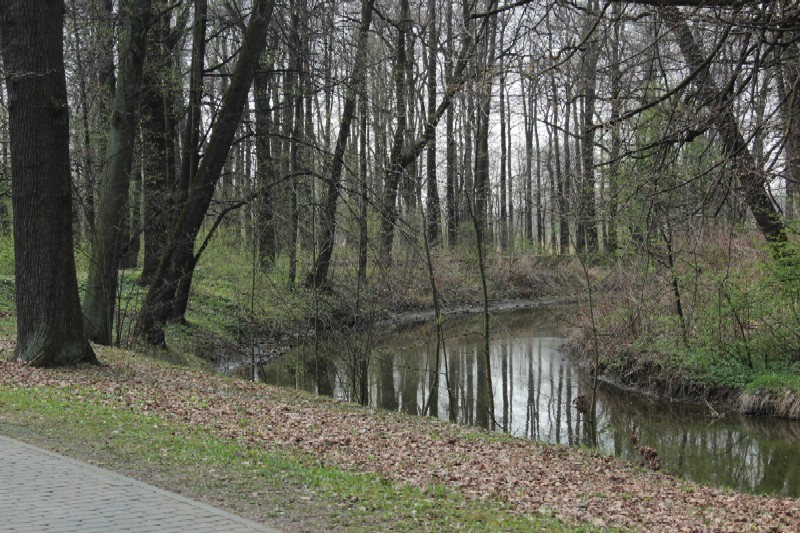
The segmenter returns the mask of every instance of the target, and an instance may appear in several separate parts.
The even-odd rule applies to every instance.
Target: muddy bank
[[[517,310],[536,309],[553,306],[574,304],[575,300],[548,298],[546,299],[513,299],[490,302],[489,307],[490,314]],[[405,311],[390,314],[379,321],[375,324],[380,327],[393,327],[435,320],[435,310],[431,310]],[[448,317],[472,314],[478,314],[483,312],[483,303],[477,302],[473,304],[460,305],[441,309],[441,313],[444,317]]]
[[[753,392],[743,391],[738,395],[738,402],[739,412],[746,415],[767,415],[791,419],[800,419],[800,397],[789,390],[777,391],[758,390]]]

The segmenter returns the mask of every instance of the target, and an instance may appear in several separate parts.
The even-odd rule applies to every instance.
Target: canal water
[[[394,330],[330,336],[295,347],[286,357],[259,370],[264,381],[412,414],[426,414],[464,424],[504,430],[516,436],[569,445],[588,445],[590,431],[576,407],[576,397],[591,398],[591,386],[588,374],[559,349],[571,319],[561,308],[525,310],[494,315],[491,322],[490,361],[491,391],[487,385],[481,316],[452,317],[444,323],[444,348],[437,357],[435,328],[429,324],[407,326]],[[655,448],[662,468],[698,482],[756,493],[800,496],[800,422],[768,418],[752,418],[729,414],[720,419],[711,417],[707,408],[670,402],[601,384],[597,397],[597,442],[598,448],[637,463],[641,462],[640,445]],[[489,407],[490,401],[494,406],[494,420]],[[634,445],[630,436],[635,435],[639,445]]]

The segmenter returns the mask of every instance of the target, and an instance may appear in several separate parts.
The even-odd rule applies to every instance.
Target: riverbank
[[[110,463],[116,468],[171,489],[184,487],[185,493],[288,531],[337,530],[487,530],[510,531],[626,528],[646,531],[705,530],[794,530],[800,527],[800,502],[794,499],[753,496],[699,485],[662,473],[652,472],[587,450],[542,444],[427,419],[359,407],[292,391],[222,377],[193,366],[169,364],[139,354],[98,348],[103,366],[56,370],[34,369],[18,363],[0,363],[0,431],[97,462]]]
[[[248,365],[253,357],[259,362],[269,362],[281,357],[291,347],[314,335],[356,329],[388,329],[417,322],[434,321],[431,285],[426,265],[419,261],[398,261],[391,270],[371,272],[367,285],[360,285],[353,276],[342,272],[353,266],[345,262],[336,265],[341,271],[324,291],[314,291],[307,288],[287,290],[285,283],[277,280],[274,273],[256,278],[253,310],[243,305],[242,287],[250,287],[249,268],[246,263],[235,269],[237,257],[227,253],[224,243],[217,243],[204,256],[203,267],[195,275],[192,297],[184,324],[171,324],[167,330],[167,344],[173,352],[195,354],[220,371],[229,373],[244,360]],[[541,306],[575,301],[583,289],[578,261],[570,257],[525,254],[505,255],[490,253],[487,258],[487,273],[492,312],[537,308]],[[475,258],[466,250],[445,251],[436,249],[432,253],[437,289],[443,314],[453,316],[482,312],[481,284]],[[135,304],[123,312],[123,321],[133,322],[137,316]],[[141,298],[140,289],[131,283],[130,301],[136,302]]]
[[[749,379],[747,383],[738,386],[726,385],[722,379],[717,383],[691,377],[692,368],[681,359],[659,352],[635,351],[629,346],[618,345],[613,338],[600,339],[599,379],[612,386],[623,388],[644,395],[653,395],[667,400],[698,405],[707,408],[710,416],[721,417],[731,413],[748,416],[773,417],[800,420],[800,392],[791,385],[795,372],[776,373],[767,371],[744,373],[739,380]],[[594,340],[590,327],[574,328],[561,348],[578,361],[591,373],[594,363]]]
[[[689,241],[675,241],[671,249],[672,259],[664,260],[664,250],[654,246],[648,258],[637,254],[621,258],[613,264],[592,268],[589,278],[594,299],[584,297],[578,308],[578,320],[564,348],[590,369],[597,362],[600,376],[609,382],[673,400],[705,405],[714,417],[729,412],[800,419],[800,314],[800,278],[792,261],[775,261],[753,233],[731,234],[712,234]]]

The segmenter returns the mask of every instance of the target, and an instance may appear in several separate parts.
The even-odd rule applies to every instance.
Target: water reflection
[[[491,389],[488,385],[479,317],[454,318],[445,323],[446,346],[437,359],[435,331],[431,326],[408,327],[384,336],[380,341],[364,336],[345,336],[299,347],[280,362],[261,369],[261,376],[266,382],[308,390],[411,414],[427,414],[469,425],[492,426],[489,403],[493,397],[495,427],[519,436],[562,444],[579,445],[588,443],[589,428],[572,403],[578,395],[592,395],[586,374],[557,349],[564,334],[562,323],[549,311],[529,310],[500,315],[493,320],[490,358]],[[701,482],[748,491],[800,496],[800,475],[794,459],[800,455],[800,423],[780,420],[742,418],[734,415],[712,420],[703,409],[653,399],[608,387],[600,387],[597,400],[597,445],[602,449],[637,462],[640,458],[629,437],[636,434],[640,444],[655,447],[661,459],[662,467]]]

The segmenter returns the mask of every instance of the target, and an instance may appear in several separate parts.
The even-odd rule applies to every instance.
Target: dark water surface
[[[261,377],[267,382],[358,401],[364,393],[371,405],[418,415],[426,411],[445,420],[453,416],[458,423],[487,427],[491,424],[483,351],[482,318],[474,315],[451,318],[444,325],[446,351],[440,353],[438,366],[439,390],[430,395],[437,369],[435,328],[430,325],[408,326],[396,331],[340,336],[301,345],[279,362],[261,368]],[[800,496],[800,422],[728,415],[721,419],[711,419],[706,408],[667,402],[601,384],[597,397],[598,447],[638,463],[640,458],[629,437],[637,435],[639,444],[656,448],[663,468],[699,482],[751,492],[792,496]],[[490,352],[490,366],[496,426],[518,436],[555,443],[578,445],[588,444],[588,430],[573,403],[578,394],[591,398],[591,386],[587,373],[558,349],[566,332],[565,320],[556,316],[557,309],[500,313],[492,318]],[[366,391],[359,376],[367,375]]]

